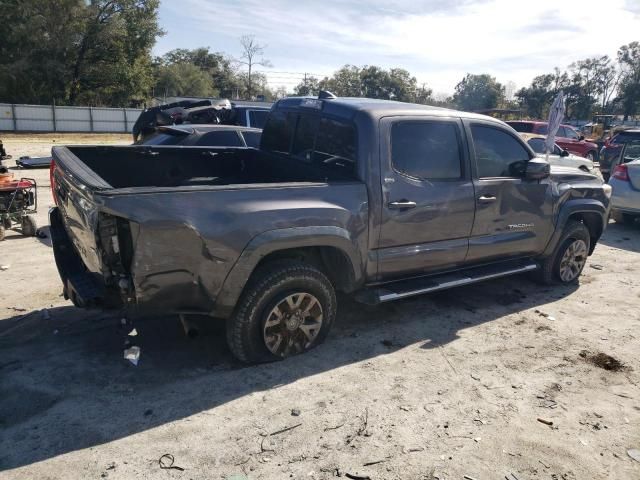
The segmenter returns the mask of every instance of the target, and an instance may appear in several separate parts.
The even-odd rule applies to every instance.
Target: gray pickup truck
[[[606,225],[611,189],[595,176],[570,168],[551,169],[503,122],[484,116],[426,106],[360,98],[337,98],[323,91],[318,98],[285,98],[274,104],[263,132],[260,149],[240,148],[124,146],[74,146],[53,148],[52,185],[57,206],[50,212],[51,236],[65,295],[80,307],[123,308],[138,314],[204,314],[227,321],[227,340],[234,355],[245,363],[267,361],[303,352],[323,342],[336,315],[336,290],[351,294],[359,301],[373,304],[528,271],[547,283],[575,283]]]

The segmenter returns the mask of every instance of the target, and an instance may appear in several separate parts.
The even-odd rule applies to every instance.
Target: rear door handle
[[[490,203],[496,201],[497,199],[495,196],[491,195],[483,195],[478,198],[478,200],[482,203]]]
[[[388,207],[390,209],[408,209],[416,207],[416,202],[404,200],[400,201],[389,202]]]

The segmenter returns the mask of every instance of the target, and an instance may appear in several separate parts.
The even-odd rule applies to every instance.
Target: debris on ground
[[[294,416],[300,416],[301,412],[300,409],[296,408],[293,408],[291,411],[291,415]]]
[[[346,472],[345,474],[345,478],[346,477],[353,480],[372,480],[370,476],[366,475],[351,474],[351,473]]]
[[[135,329],[137,328],[133,328],[128,334],[128,336],[137,336],[138,334],[137,330]]]
[[[124,350],[124,359],[128,360],[135,366],[139,365],[138,364],[139,359],[141,351],[140,347],[136,346],[132,346]]]
[[[617,359],[605,353],[600,352],[593,354],[586,350],[582,350],[579,354],[580,357],[584,359],[588,362],[600,368],[610,371],[618,372],[627,369],[625,365]]]
[[[546,318],[552,321],[556,320],[556,318],[550,314],[542,311],[538,309],[536,309],[535,312],[536,313],[541,316]]]
[[[548,420],[541,418],[537,418],[537,421],[546,425],[551,426],[553,425],[553,421]]]
[[[627,452],[628,456],[637,462],[640,462],[640,450],[636,449],[628,449]]]
[[[10,265],[0,265],[0,270],[4,271],[9,269],[10,267]]]
[[[590,264],[590,267],[597,270],[602,270],[603,268],[603,266],[599,264]]]
[[[172,469],[180,471],[184,471],[184,468],[174,465],[175,459],[173,455],[168,453],[161,456],[158,461],[159,465],[161,469]]]
[[[468,480],[477,480],[476,478],[468,475],[464,475],[463,478],[463,479]]]

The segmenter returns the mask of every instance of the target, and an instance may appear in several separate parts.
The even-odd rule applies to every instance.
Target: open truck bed
[[[304,163],[253,149],[228,148],[122,146],[73,146],[53,148],[52,187],[58,208],[50,217],[55,254],[66,295],[77,305],[122,306],[123,302],[142,308],[151,304],[154,310],[175,309],[176,298],[180,298],[178,311],[190,313],[211,313],[218,293],[229,271],[252,238],[283,223],[285,210],[287,227],[302,227],[323,221],[331,225],[345,227],[354,212],[360,212],[367,201],[366,187],[358,180],[337,177],[329,178],[327,172]]]

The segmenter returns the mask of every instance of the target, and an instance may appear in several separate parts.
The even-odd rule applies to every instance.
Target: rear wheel
[[[321,343],[326,337],[334,320],[336,311],[336,299],[333,287],[325,275],[313,266],[295,261],[282,260],[263,266],[250,281],[242,295],[232,316],[227,322],[227,341],[232,352],[239,360],[248,363],[268,362],[305,352]]]
[[[22,218],[21,223],[22,231],[23,236],[35,236],[37,231],[37,223],[35,217],[32,215],[28,215],[23,217]]]
[[[541,267],[537,274],[537,279],[545,284],[570,284],[576,282],[586,263],[590,247],[590,235],[586,226],[582,223],[575,220],[570,220],[566,226],[564,232],[553,253],[547,258],[542,261]]]

